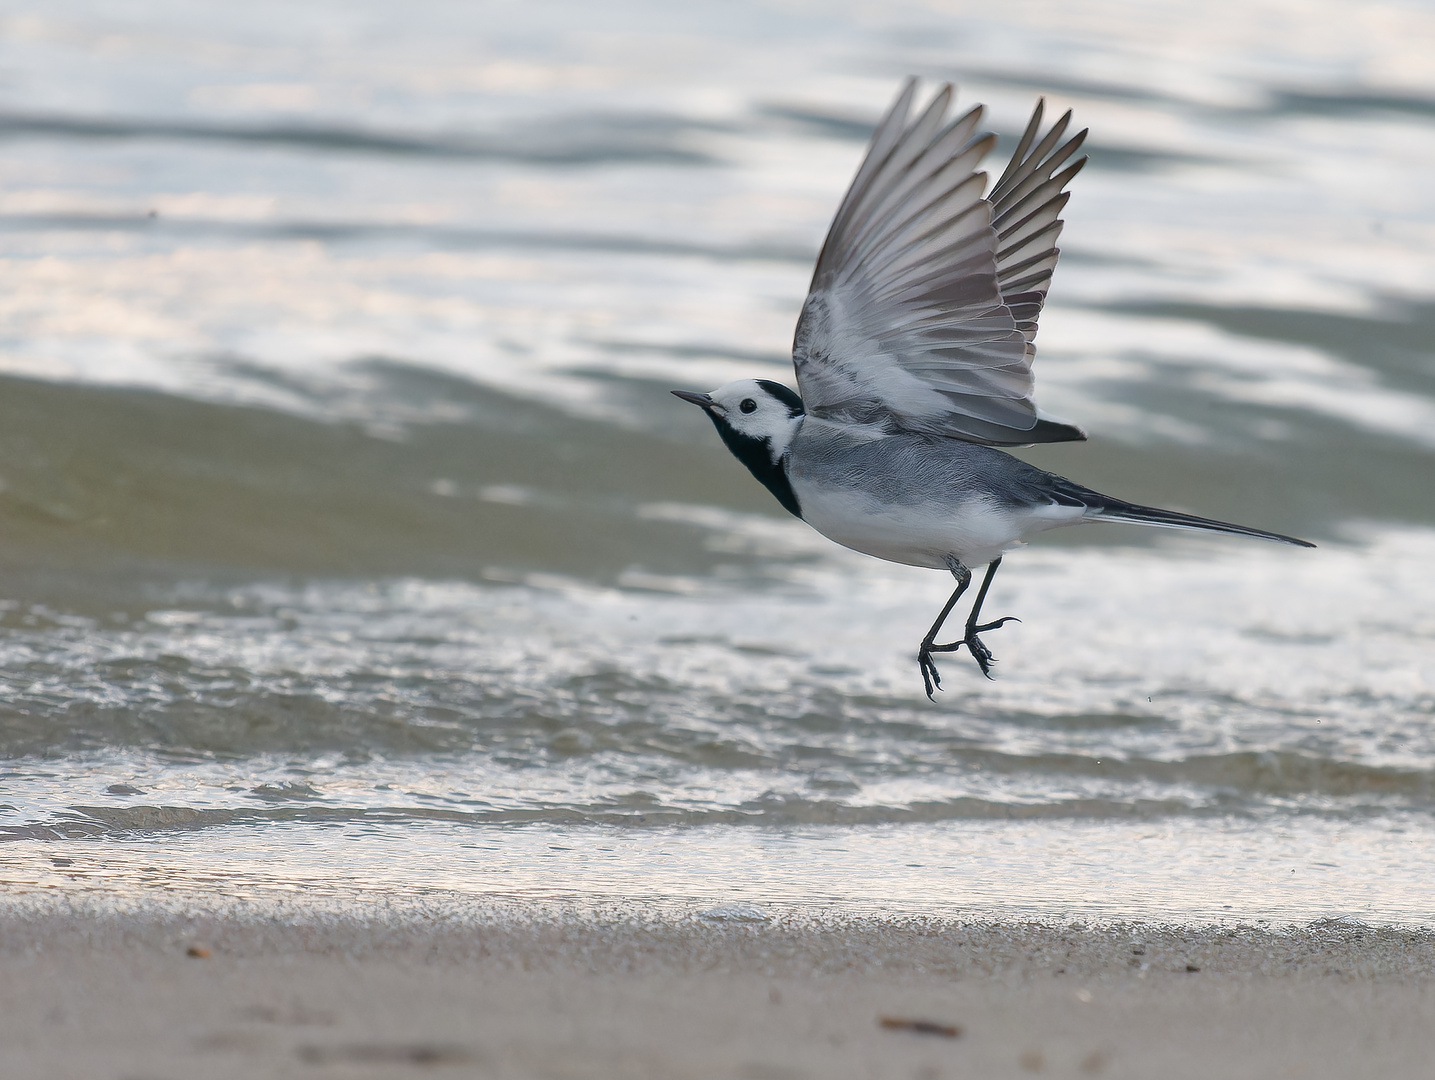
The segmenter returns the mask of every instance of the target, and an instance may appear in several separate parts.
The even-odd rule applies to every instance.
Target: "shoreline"
[[[1428,1019],[1435,1002],[1435,928],[1368,927],[1348,919],[1285,927],[806,916],[768,917],[740,905],[685,915],[627,907],[518,902],[467,906],[443,902],[313,904],[306,901],[174,903],[158,897],[97,905],[75,895],[12,895],[0,903],[0,1074],[17,1077],[115,1076],[400,1075],[411,1068],[474,1076],[657,1077],[1225,1076],[1398,1077],[1420,1075],[1435,1047]]]
[[[536,824],[483,828],[449,822],[339,822],[200,827],[183,823],[187,809],[178,806],[176,826],[114,832],[102,840],[0,842],[0,889],[12,897],[68,895],[103,911],[135,901],[164,908],[223,904],[225,896],[254,905],[295,901],[361,915],[375,903],[471,912],[525,905],[611,910],[646,909],[677,919],[723,904],[749,904],[768,915],[824,911],[836,917],[899,919],[916,916],[963,921],[1064,921],[1287,926],[1348,917],[1370,925],[1435,925],[1426,851],[1435,850],[1435,822],[1412,813],[1354,822],[1303,815],[1276,820],[1240,818],[899,823],[853,829],[825,824],[787,827],[554,825]]]

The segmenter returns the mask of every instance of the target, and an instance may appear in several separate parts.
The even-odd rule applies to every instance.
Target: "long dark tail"
[[[1290,536],[1168,510],[1137,505],[1103,496],[1101,503],[1090,506],[1090,517],[1097,520],[1120,521],[1167,528],[1213,532],[1254,538],[1309,548],[1317,546],[1312,543]]]

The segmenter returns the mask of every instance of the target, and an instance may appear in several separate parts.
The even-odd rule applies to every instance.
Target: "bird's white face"
[[[786,473],[786,455],[804,419],[804,406],[798,394],[788,387],[772,381],[748,379],[730,383],[708,394],[679,390],[671,391],[678,398],[702,408],[710,418],[726,446],[774,495],[789,512],[800,518],[801,509]]]
[[[780,458],[795,436],[803,418],[801,400],[789,388],[765,380],[745,379],[726,384],[708,395],[711,405],[705,405],[716,421],[748,439],[767,441],[773,460]]]

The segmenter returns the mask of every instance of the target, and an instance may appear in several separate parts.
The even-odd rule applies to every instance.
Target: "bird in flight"
[[[788,510],[840,545],[896,563],[951,571],[957,586],[919,646],[917,659],[929,699],[942,684],[933,655],[966,648],[988,678],[994,658],[979,636],[1012,621],[1012,616],[981,623],[981,610],[1003,555],[1036,533],[1085,522],[1112,521],[1221,533],[1311,547],[1306,541],[1267,531],[1122,501],[1028,464],[997,448],[1086,439],[1080,427],[1042,414],[1035,404],[1032,366],[1037,322],[1059,254],[1056,244],[1069,183],[1087,160],[1077,155],[1087,131],[1068,137],[1069,111],[1042,134],[1043,104],[1039,101],[1011,159],[989,193],[980,165],[997,138],[980,130],[982,106],[948,120],[954,89],[945,84],[912,120],[917,81],[909,78],[881,123],[828,232],[795,333],[793,356],[799,393],[775,381],[745,378],[707,393],[672,392],[706,411],[727,447]],[[960,638],[938,644],[940,630],[981,566],[987,567]]]

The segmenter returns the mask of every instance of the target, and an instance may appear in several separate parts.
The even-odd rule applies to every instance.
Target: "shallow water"
[[[1427,921],[1435,796],[1435,345],[1435,208],[1426,179],[1435,163],[1435,16],[1415,6],[1226,4],[1210,18],[1125,5],[743,5],[408,8],[358,4],[228,8],[156,4],[4,17],[0,125],[0,840],[10,891],[340,888],[926,910]],[[988,611],[1022,618],[992,634],[997,680],[950,658],[937,705],[927,703],[911,652],[949,587],[940,576],[844,553],[791,519],[729,458],[702,417],[666,395],[747,374],[791,380],[785,351],[822,231],[894,86],[904,73],[953,78],[1009,137],[1039,93],[1093,129],[1038,347],[1043,406],[1092,430],[1091,443],[1025,452],[1030,459],[1111,493],[1311,537],[1316,552],[1099,527],[1049,536],[1004,563]]]

